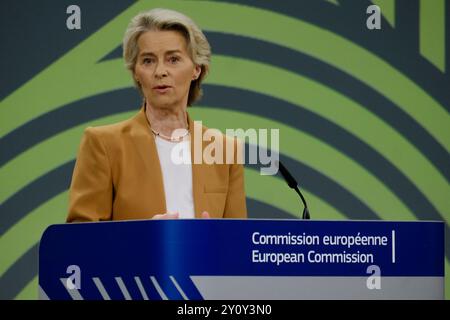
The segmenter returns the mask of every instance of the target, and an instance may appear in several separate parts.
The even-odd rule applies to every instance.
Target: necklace
[[[169,141],[176,142],[181,140],[189,134],[189,132],[187,129],[186,132],[182,135],[177,137],[167,136],[163,134],[160,132],[155,131],[153,128],[151,128],[152,132],[157,136],[159,136],[164,139]]]

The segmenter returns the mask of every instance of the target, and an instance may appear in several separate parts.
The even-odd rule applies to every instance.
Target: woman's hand
[[[178,219],[179,217],[179,212],[168,212],[164,214],[158,214],[152,217],[152,219]],[[203,211],[201,215],[201,218],[204,219],[208,219],[210,218],[210,214],[206,211]]]
[[[164,214],[156,214],[156,215],[151,218],[157,220],[160,219],[178,219],[179,217],[179,213],[177,212],[168,212]]]

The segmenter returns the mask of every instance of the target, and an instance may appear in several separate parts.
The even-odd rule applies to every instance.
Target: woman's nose
[[[167,76],[167,69],[165,67],[163,63],[158,63],[156,64],[155,73],[155,77],[159,78]]]

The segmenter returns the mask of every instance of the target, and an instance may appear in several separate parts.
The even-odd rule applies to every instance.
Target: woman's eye
[[[143,64],[149,64],[153,61],[149,58],[144,58],[143,60]]]
[[[169,60],[171,63],[176,63],[180,60],[179,57],[170,57]]]

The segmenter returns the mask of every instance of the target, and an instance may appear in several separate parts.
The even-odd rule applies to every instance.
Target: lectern
[[[39,295],[41,299],[97,299],[194,300],[351,299],[444,299],[444,222],[335,221],[210,219],[196,220],[152,220],[51,225],[43,234],[39,249]]]

